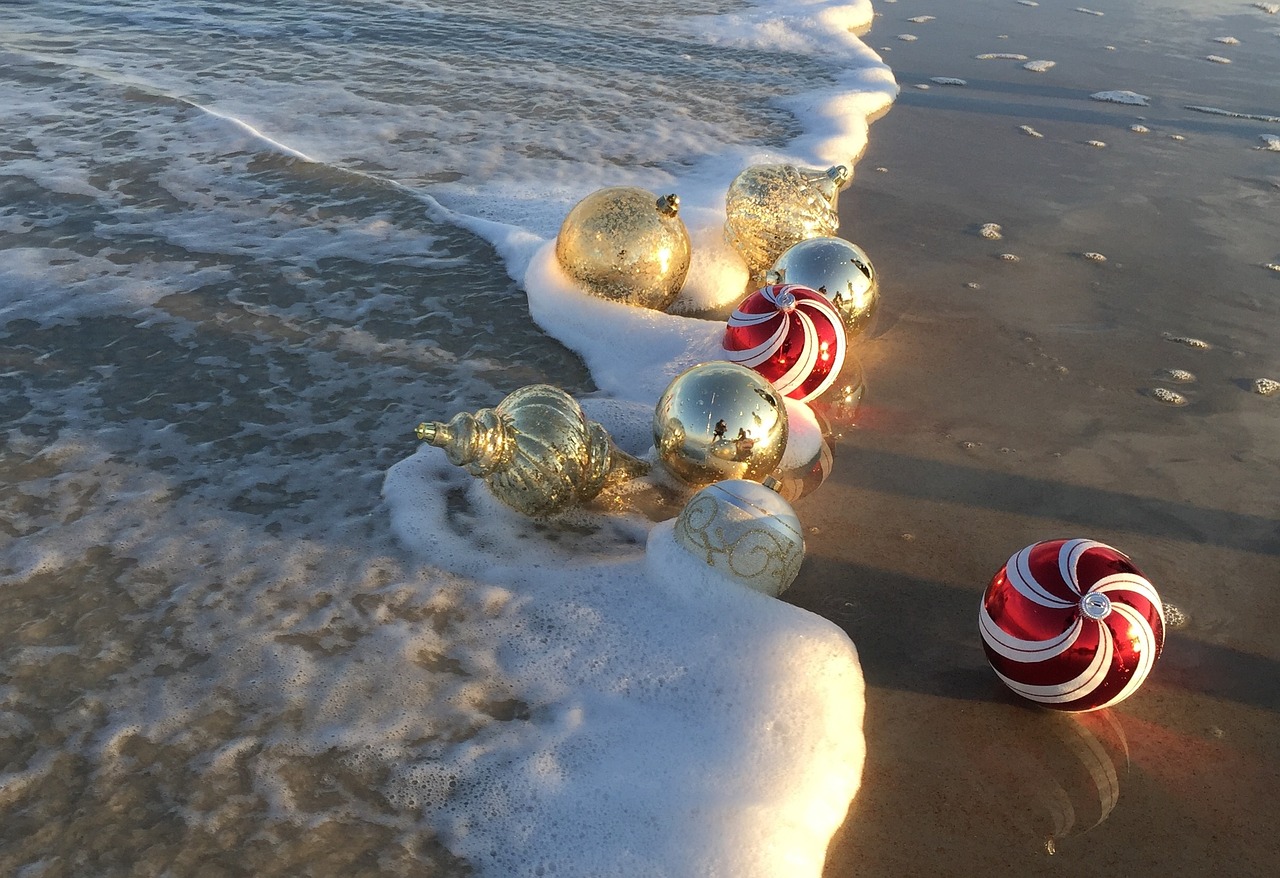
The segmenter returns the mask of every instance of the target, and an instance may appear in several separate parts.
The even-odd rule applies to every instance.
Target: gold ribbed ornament
[[[673,194],[660,197],[638,187],[610,187],[593,192],[573,207],[562,224],[556,240],[556,255],[562,269],[591,293],[604,299],[664,311],[675,301],[685,281],[691,260],[691,245],[687,230],[678,215],[679,197]]]
[[[779,256],[792,245],[810,238],[835,235],[839,224],[837,209],[839,192],[852,180],[852,169],[845,165],[837,165],[825,170],[802,168],[786,164],[753,166],[746,169],[731,183],[726,196],[726,240],[745,260],[750,276],[749,288],[754,289],[764,285],[765,275]]]
[[[455,415],[448,423],[428,422],[417,425],[416,438],[444,449],[450,462],[485,480],[492,493],[508,505],[527,516],[542,518],[594,499],[613,478],[630,478],[647,470],[646,464],[618,449],[602,426],[586,418],[577,402],[560,388],[539,384],[516,389],[493,408]]]

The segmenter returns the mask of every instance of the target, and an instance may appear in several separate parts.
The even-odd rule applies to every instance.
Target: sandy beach
[[[868,44],[884,52],[903,90],[892,110],[873,125],[870,146],[841,205],[841,234],[865,247],[880,272],[884,306],[872,334],[857,348],[868,384],[859,419],[836,444],[833,477],[797,507],[810,528],[807,562],[788,599],[840,623],[858,646],[868,684],[867,763],[861,791],[830,851],[826,875],[1264,875],[1275,869],[1280,736],[1276,732],[1280,563],[1280,396],[1259,394],[1256,379],[1280,377],[1280,255],[1280,153],[1266,149],[1276,123],[1187,109],[1198,105],[1253,116],[1276,115],[1280,17],[1245,4],[1109,3],[1084,11],[1051,3],[903,1],[879,4]],[[1092,537],[1129,553],[1171,606],[1164,653],[1142,690],[1113,709],[1074,717],[1020,705],[987,667],[976,626],[979,596],[997,567],[1025,544],[1056,537]],[[1105,90],[1130,90],[1150,98],[1147,107],[1090,99]],[[1034,59],[1056,62],[1040,72],[1023,66]]]

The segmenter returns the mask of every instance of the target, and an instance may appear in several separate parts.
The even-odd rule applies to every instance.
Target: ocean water
[[[817,167],[857,160],[869,123],[897,94],[892,72],[854,34],[872,19],[870,3],[550,2],[39,2],[0,3],[0,619],[0,873],[17,876],[206,875],[815,875],[857,789],[863,760],[861,668],[848,636],[823,618],[682,566],[662,524],[628,509],[586,511],[549,525],[520,519],[411,433],[417,422],[491,405],[522,384],[563,386],[634,455],[651,455],[648,420],[660,391],[682,367],[715,355],[721,323],[691,315],[724,308],[741,295],[746,271],[721,238],[724,187],[748,164],[784,160]],[[696,259],[675,314],[640,312],[587,297],[568,284],[550,254],[559,222],[578,198],[609,184],[678,192]]]

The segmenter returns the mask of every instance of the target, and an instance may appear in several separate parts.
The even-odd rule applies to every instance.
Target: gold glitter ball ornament
[[[648,467],[616,447],[602,426],[587,419],[576,401],[560,388],[539,384],[516,389],[493,408],[455,415],[448,423],[428,422],[417,425],[416,438],[444,449],[450,462],[485,480],[492,493],[515,510],[532,517],[547,517],[595,498],[611,479],[638,475]]]
[[[676,543],[725,577],[761,593],[777,597],[790,586],[798,574],[803,561],[805,548],[801,524],[790,504],[771,488],[754,481],[732,479],[715,483],[698,491],[683,508],[675,523],[673,534]]]
[[[825,170],[802,168],[786,164],[752,166],[743,171],[731,184],[726,195],[726,239],[748,265],[751,290],[763,286],[765,274],[782,253],[795,243],[811,238],[835,235],[839,224],[837,210],[838,194],[852,179],[852,168],[840,164]]]
[[[870,324],[879,302],[879,288],[877,276],[870,260],[860,247],[839,237],[823,236],[798,242],[783,252],[774,263],[766,278],[770,284],[798,284],[825,294],[840,315],[848,339],[863,333]]]
[[[725,361],[714,361],[692,366],[673,379],[656,404],[653,422],[654,443],[660,460],[669,472],[689,486],[700,487],[726,479],[762,480],[774,473],[782,459],[788,439],[788,418],[783,396],[763,377],[750,368]]]
[[[678,215],[679,199],[675,194],[659,197],[639,187],[610,187],[593,192],[573,207],[562,224],[556,240],[556,256],[563,270],[595,296],[627,304],[664,311],[675,301],[685,281],[691,260],[691,246],[687,230]]]

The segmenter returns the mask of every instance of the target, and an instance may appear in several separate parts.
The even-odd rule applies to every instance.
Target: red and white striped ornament
[[[1162,650],[1164,635],[1164,607],[1154,587],[1124,554],[1105,544],[1085,539],[1058,540],[1037,542],[1014,554],[992,579],[980,603],[979,626],[987,658],[1000,679],[1017,694],[1051,708],[1070,711],[1089,711],[1113,705],[1132,695],[1144,681]]]
[[[785,396],[804,402],[812,400],[827,390],[840,374],[846,354],[846,338],[839,313],[827,298],[815,290],[795,284],[767,286],[757,290],[740,303],[729,318],[722,345],[726,359],[751,368],[767,379]]]

